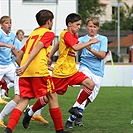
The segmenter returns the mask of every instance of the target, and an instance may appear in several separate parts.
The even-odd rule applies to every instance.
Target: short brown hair
[[[11,21],[11,18],[8,16],[3,16],[2,18],[1,16],[0,23],[1,24],[2,24],[6,21]]]
[[[22,32],[24,36],[24,31],[22,29],[18,29],[20,30],[17,30],[16,35],[17,35],[21,32]]]

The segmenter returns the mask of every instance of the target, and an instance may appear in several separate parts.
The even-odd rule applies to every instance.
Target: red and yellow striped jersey
[[[54,33],[50,30],[44,27],[39,27],[39,28],[33,31],[28,38],[26,42],[26,43],[22,49],[24,51],[24,55],[20,66],[22,66],[26,61],[30,53],[35,45],[40,41],[44,44],[44,48],[40,50],[36,57],[34,59],[27,68],[21,77],[39,77],[48,76],[49,74],[47,63],[48,59],[48,54],[50,53],[52,42],[54,38]]]
[[[78,43],[78,39],[77,35],[73,35],[69,32],[67,30],[63,30],[60,35],[59,51],[59,56],[57,61],[54,67],[54,69],[52,75],[54,77],[60,78],[64,78],[69,77],[76,73],[78,70],[76,69],[75,56],[76,52],[72,49],[72,46]]]

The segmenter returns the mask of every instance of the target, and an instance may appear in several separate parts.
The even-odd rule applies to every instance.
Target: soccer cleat
[[[5,95],[3,95],[2,98],[3,100],[7,99],[11,99],[11,98]]]
[[[76,126],[80,126],[78,127],[84,126],[84,124],[82,120],[82,118],[76,118],[74,122],[75,127]]]
[[[30,109],[28,108],[27,108],[24,115],[23,122],[22,120],[23,126],[24,128],[28,128],[30,121],[32,117],[31,115],[30,117],[28,113]]]
[[[0,120],[0,127],[6,127],[6,125],[5,125],[3,120]]]
[[[37,121],[43,124],[49,124],[47,120],[46,120],[40,115],[33,115],[31,119],[32,120]]]
[[[66,128],[72,129],[73,128],[72,124],[73,123],[67,120],[66,124],[65,125]]]
[[[79,107],[72,107],[68,112],[73,115],[74,115],[78,118],[82,118],[82,115],[79,113],[78,108]]]
[[[12,133],[11,129],[10,128],[6,128],[4,132],[2,133]]]
[[[0,104],[7,104],[8,102],[2,99],[0,99]]]

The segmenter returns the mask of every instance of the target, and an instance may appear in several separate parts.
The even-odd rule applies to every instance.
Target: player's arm
[[[97,39],[95,37],[94,39],[84,43],[80,44],[76,44],[71,47],[76,51],[80,50],[86,47],[91,45],[92,44],[99,42],[101,41]]]
[[[26,61],[24,65],[23,63],[23,67],[22,65],[21,67],[17,69],[17,75],[19,76],[23,74],[23,73],[32,61],[37,55],[42,48],[44,48],[44,45],[40,40],[36,46],[34,46],[34,47]]]
[[[66,32],[65,36],[64,34],[64,39],[66,46],[68,46],[72,48],[73,50],[77,51],[82,49],[94,43],[100,42],[100,40],[96,39],[97,38],[92,39],[87,42],[80,44],[78,44],[78,38],[77,40],[75,36],[75,38],[68,32]]]
[[[50,53],[49,58],[53,58],[51,57],[58,51],[59,47],[59,42],[57,42],[52,49]]]
[[[106,52],[104,51],[97,51],[93,49],[90,48],[92,47],[87,47],[87,48],[92,54],[96,56],[100,59],[104,59],[106,55]]]
[[[52,62],[52,58],[54,54],[58,51],[59,47],[59,42],[57,42],[52,49],[49,55],[48,64],[49,68],[51,66]]]
[[[16,59],[15,60],[18,65],[19,67],[24,54],[24,51],[21,50],[20,49],[16,55]]]
[[[0,47],[5,47],[13,49],[15,49],[15,46],[11,44],[7,44],[0,42]]]

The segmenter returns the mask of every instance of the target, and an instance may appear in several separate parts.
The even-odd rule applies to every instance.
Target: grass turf
[[[72,130],[73,133],[132,133],[133,131],[133,127],[130,123],[132,119],[132,87],[101,87],[101,89],[97,97],[93,103],[89,104],[84,112],[83,117],[84,127],[74,127]],[[49,125],[43,125],[35,121],[31,121],[30,125],[28,129],[24,129],[22,126],[22,122],[23,114],[13,133],[41,133],[55,133],[55,132],[52,120],[50,117],[48,110],[48,106],[47,106],[43,109],[42,114],[45,119],[49,121]],[[72,87],[70,87],[64,96],[59,96],[59,102],[62,112],[64,125],[69,115],[68,111],[71,106],[72,106],[76,99],[79,91],[79,87],[70,88]],[[9,96],[13,98],[13,89],[9,91]],[[6,116],[4,120],[5,124],[7,123],[9,116]],[[5,129],[0,127],[0,133],[4,132],[4,130]],[[30,104],[32,104],[36,101],[31,99]],[[0,105],[0,109],[1,111],[4,106],[5,105]]]

